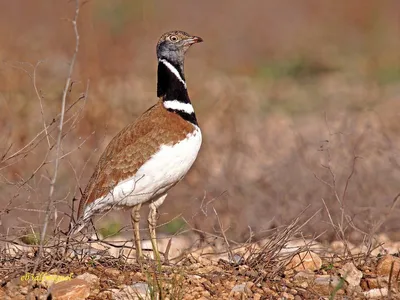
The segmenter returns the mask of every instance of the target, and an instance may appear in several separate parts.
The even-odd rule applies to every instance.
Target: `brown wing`
[[[102,155],[86,188],[80,202],[78,212],[78,218],[82,216],[85,206],[110,192],[120,181],[134,176],[139,168],[164,144],[173,144],[184,138],[187,134],[193,130],[193,125],[185,121],[176,114],[169,112],[163,107],[162,102],[158,102],[134,122],[126,127],[113,138]]]

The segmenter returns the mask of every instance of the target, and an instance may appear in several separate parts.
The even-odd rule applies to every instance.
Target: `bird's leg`
[[[157,241],[156,236],[157,214],[158,207],[163,203],[167,195],[164,195],[155,201],[151,202],[149,206],[150,210],[148,218],[149,228],[151,241],[154,254],[156,260],[160,262],[160,255],[158,249]]]
[[[152,246],[155,258],[155,259],[159,261],[160,259],[156,237],[156,232],[157,212],[157,207],[153,204],[155,203],[151,203],[149,207],[150,207],[150,209],[148,219],[150,235]]]
[[[140,234],[139,229],[140,215],[139,211],[141,207],[141,204],[136,204],[132,209],[131,216],[131,220],[133,228],[134,233],[134,237],[136,252],[136,253],[137,260],[140,264],[143,257],[141,245]]]

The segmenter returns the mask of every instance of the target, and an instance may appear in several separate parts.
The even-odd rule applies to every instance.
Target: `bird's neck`
[[[158,68],[157,96],[162,98],[164,107],[169,111],[177,114],[185,120],[197,125],[197,122],[193,107],[190,100],[187,90],[185,79],[183,72],[183,66],[175,64],[165,59],[159,59]]]

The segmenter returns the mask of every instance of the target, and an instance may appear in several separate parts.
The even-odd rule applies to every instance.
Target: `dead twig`
[[[71,22],[74,30],[75,36],[75,49],[71,59],[69,70],[62,96],[61,103],[61,107],[60,118],[58,128],[58,133],[56,147],[56,157],[54,170],[53,175],[51,180],[45,217],[43,226],[40,237],[40,245],[34,268],[32,273],[35,273],[39,265],[42,256],[43,250],[43,244],[44,242],[51,213],[52,214],[54,205],[53,201],[53,197],[55,185],[57,180],[58,170],[60,162],[61,143],[62,141],[63,129],[65,113],[67,96],[69,87],[71,83],[72,74],[74,70],[76,59],[79,49],[80,42],[79,38],[79,34],[77,24],[80,9],[80,5],[79,0],[75,0],[75,11],[74,18]]]

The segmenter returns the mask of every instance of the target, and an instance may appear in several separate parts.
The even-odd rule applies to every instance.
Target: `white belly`
[[[137,204],[155,200],[166,193],[169,189],[183,178],[195,161],[201,145],[202,139],[200,128],[196,125],[196,130],[190,134],[182,141],[172,146],[164,145],[139,169],[134,177],[127,179],[118,184],[109,194],[96,200],[86,207],[84,215],[84,219],[90,218],[95,213],[103,211],[112,208],[117,208],[131,207]]]

